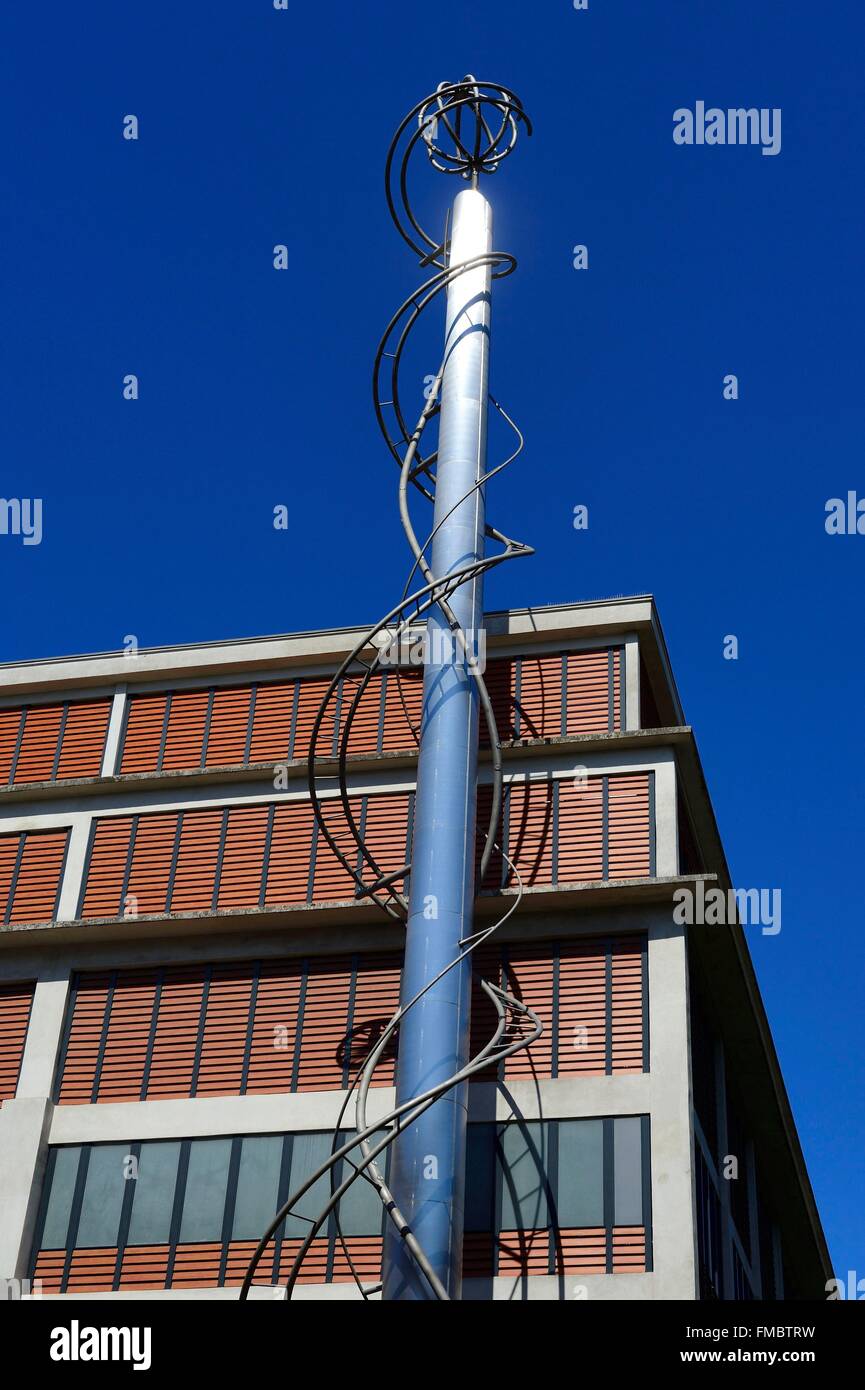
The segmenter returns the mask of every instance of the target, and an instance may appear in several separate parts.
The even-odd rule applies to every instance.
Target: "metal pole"
[[[404,1004],[461,952],[461,942],[471,934],[473,917],[478,726],[478,695],[459,646],[438,608],[428,619],[417,793],[415,805],[408,921],[401,999]],[[447,516],[433,542],[431,566],[439,578],[483,556],[484,490],[471,491],[486,466],[491,267],[487,264],[457,276],[447,294],[445,366],[442,380],[434,523]],[[450,1297],[460,1296],[465,1176],[467,1084],[462,1082],[395,1139],[390,1187]],[[407,1014],[400,1027],[396,1088],[398,1105],[453,1074],[468,1062],[471,962],[467,960],[444,976]],[[462,263],[492,250],[492,212],[484,196],[473,187],[458,194],[454,203],[450,265]],[[384,1247],[383,1292],[384,1300],[424,1300],[432,1297],[427,1283],[389,1222]],[[449,601],[475,655],[483,658],[483,583],[480,576],[457,589]]]

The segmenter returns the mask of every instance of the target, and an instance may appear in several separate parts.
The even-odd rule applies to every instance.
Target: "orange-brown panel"
[[[553,782],[546,779],[512,784],[510,789],[508,817],[508,853],[518,870],[524,886],[552,882],[553,814]],[[517,881],[508,867],[506,883],[513,884]]]
[[[519,738],[544,738],[560,736],[562,732],[562,657],[557,654],[546,654],[535,657],[522,657],[520,665],[520,690],[518,704]]]
[[[372,676],[360,694],[361,677],[350,674],[343,678],[341,690],[340,717],[340,743],[348,728],[348,756],[375,754],[377,750],[381,711],[382,693],[382,678],[381,674]]]
[[[603,779],[599,777],[561,779],[559,786],[558,853],[557,878],[561,883],[601,880],[603,876]]]
[[[348,1059],[350,1075],[353,1077],[378,1041],[399,1006],[400,976],[400,957],[395,954],[378,956],[360,957],[357,968],[351,1034],[350,1039],[342,1042],[342,1055]],[[373,1084],[377,1086],[393,1085],[396,1050],[395,1040],[392,1036],[376,1066]]]
[[[367,803],[363,838],[382,876],[386,876],[403,866],[407,862],[406,847],[409,794],[390,794],[386,796],[369,797]],[[366,884],[374,881],[374,871],[368,862],[364,862],[362,870]],[[398,878],[393,885],[397,891],[403,891],[405,886],[403,878]],[[355,798],[352,802],[355,815],[360,816],[359,799]]]
[[[237,1240],[229,1242],[227,1256],[224,1286],[236,1286],[242,1284],[251,1258],[257,1247],[257,1242],[253,1240],[244,1241]],[[272,1285],[273,1279],[274,1244],[271,1240],[262,1255],[252,1282],[256,1285]]]
[[[23,713],[21,708],[0,708],[0,785],[9,783],[11,771],[16,749],[18,745],[18,739]]]
[[[314,959],[309,962],[304,1008],[298,1080],[298,1091],[342,1088],[345,1056],[345,1043],[351,984],[351,962],[348,957]]]
[[[157,992],[157,975],[154,970],[120,972],[116,979],[111,1004],[109,1025],[99,1081],[97,1101],[104,1102],[139,1101],[142,1090],[146,1056]],[[91,1038],[91,1055],[94,1061],[98,1043],[98,1036]],[[66,1067],[62,1084],[66,1086]]]
[[[200,966],[168,968],[164,974],[146,1099],[158,1099],[188,1096],[191,1090],[205,984],[205,968]]]
[[[549,942],[535,945],[512,946],[508,949],[505,973],[505,986],[512,995],[526,1004],[537,1014],[543,1026],[543,1034],[529,1048],[515,1054],[505,1061],[505,1076],[509,1079],[547,1077],[551,1075],[554,1035],[553,1014],[554,992],[554,948]],[[517,1035],[522,1035],[531,1028],[531,1024],[524,1024]]]
[[[608,877],[612,879],[645,876],[651,874],[650,851],[649,774],[615,774],[609,777],[609,834]]]
[[[353,1280],[352,1264],[358,1277],[366,1283],[374,1283],[379,1281],[381,1274],[383,1243],[382,1236],[353,1236],[345,1238],[345,1249],[338,1238],[335,1243],[333,1265],[331,1278],[332,1282],[347,1282]]]
[[[110,699],[74,702],[69,704],[62,739],[61,751],[56,773],[57,780],[87,777],[95,777],[100,775],[111,707]]]
[[[220,875],[217,906],[221,909],[236,907],[259,907],[262,879],[264,850],[270,809],[267,805],[234,806],[229,813]]]
[[[300,680],[292,758],[304,760],[308,757],[314,722],[324,696],[330,684],[330,676]],[[336,702],[332,697],[319,731],[316,747],[318,757],[327,758],[332,756]]]
[[[195,1095],[236,1095],[240,1093],[252,990],[252,975],[248,962],[236,965],[220,964],[214,966],[208,992],[203,1041]]]
[[[560,950],[559,973],[559,1020],[558,1075],[603,1075],[606,1069],[607,1035],[606,998],[607,951],[603,946],[563,943]]]
[[[602,1274],[606,1272],[606,1256],[607,1236],[604,1227],[598,1228],[586,1228],[564,1229],[556,1232],[555,1243],[556,1268],[558,1272],[590,1274]]]
[[[481,858],[492,812],[492,788],[488,783],[477,787],[475,879],[477,885],[480,875]],[[483,882],[476,891],[498,892],[502,885],[503,863],[501,850],[503,830],[501,814],[500,814],[495,834],[494,846]]]
[[[201,1288],[218,1286],[221,1263],[222,1245],[218,1241],[177,1244],[170,1286],[172,1288]]]
[[[183,813],[180,841],[170,905],[171,912],[199,911],[208,909],[212,906],[217,863],[223,824],[223,808],[204,811],[188,811]]]
[[[66,1262],[66,1249],[59,1250],[42,1250],[37,1253],[34,1271],[34,1279],[41,1282],[43,1295],[60,1293],[61,1284]]]
[[[307,902],[311,848],[314,825],[312,809],[308,802],[292,801],[276,806],[269,856],[265,900],[267,906]]]
[[[50,921],[54,917],[69,830],[64,828],[59,830],[27,832],[24,837],[24,849],[20,859],[12,906],[7,919],[13,923]]]
[[[356,885],[351,873],[347,870],[319,827],[316,843],[313,891],[313,900],[317,902],[345,900],[351,900],[354,896]],[[352,867],[357,865],[359,852],[340,798],[330,798],[321,802],[321,807],[325,824],[336,845]],[[348,802],[356,825],[360,828],[361,797],[351,797]]]
[[[295,1043],[302,978],[302,963],[298,961],[262,963],[256,997],[252,1041],[247,1080],[247,1093],[290,1091],[295,1057]]]
[[[611,962],[612,986],[612,1069],[614,1073],[640,1072],[644,1069],[643,1042],[643,1013],[645,1006],[643,995],[643,969],[642,952],[639,945],[625,941],[613,943]]]
[[[137,822],[131,868],[124,902],[120,905],[123,916],[165,912],[171,860],[176,837],[178,818],[176,813],[159,813],[140,816]]]
[[[24,730],[14,775],[15,783],[51,780],[62,724],[63,704],[54,705],[32,706],[25,711]]]
[[[321,1283],[326,1281],[327,1271],[329,1241],[325,1238],[316,1238],[312,1242],[302,1264],[298,1283]],[[278,1273],[278,1281],[283,1282],[287,1279],[294,1260],[300,1250],[303,1241],[299,1238],[282,1240]]]
[[[91,1102],[106,1011],[110,994],[112,975],[108,972],[84,975],[76,980],[73,1009],[65,1055],[63,1059],[58,1099],[61,1104],[85,1104]]]
[[[646,1264],[646,1248],[645,1231],[643,1227],[614,1227],[613,1234],[613,1273],[645,1272]]]
[[[606,650],[569,652],[567,658],[567,731],[570,735],[607,731],[610,727],[610,653]],[[613,729],[621,728],[620,661],[620,649],[613,649]]]
[[[25,983],[0,985],[0,1102],[13,1098],[16,1092],[34,992],[34,983]]]
[[[498,1022],[497,1012],[489,996],[481,987],[482,978],[494,985],[501,985],[501,952],[497,946],[482,946],[472,953],[472,986],[469,1053],[474,1059],[494,1035]],[[498,1074],[498,1065],[491,1065],[473,1076],[472,1081],[496,1081]]]
[[[0,836],[0,921],[5,920],[8,902],[21,842],[21,834],[8,834]]]
[[[517,665],[512,659],[500,660],[490,661],[483,674],[494,712],[499,739],[503,742],[508,742],[515,737],[517,717],[516,686]],[[481,713],[480,724],[480,747],[488,747],[490,742],[485,717]]]
[[[165,1244],[147,1246],[129,1246],[124,1249],[120,1273],[119,1288],[133,1290],[162,1289],[166,1286],[167,1268],[170,1248]]]
[[[395,669],[387,671],[385,679],[385,712],[382,736],[382,751],[406,750],[413,751],[418,747],[421,720],[423,671],[413,668],[401,670]]]
[[[492,1277],[494,1273],[494,1238],[491,1232],[466,1232],[463,1239],[463,1277],[468,1278],[481,1278]]]
[[[119,772],[125,774],[157,771],[162,740],[167,696],[163,693],[134,695],[129,698],[127,720]]]
[[[295,683],[283,683],[259,686],[256,695],[252,737],[249,755],[250,762],[286,761],[289,756],[292,714],[295,696]]]
[[[115,917],[122,909],[120,900],[128,855],[132,822],[131,816],[97,818],[95,824],[86,875],[84,896],[80,911],[81,918]]]
[[[227,687],[215,691],[207,743],[205,762],[208,767],[244,763],[251,701],[251,687]]]
[[[549,1273],[549,1232],[545,1230],[531,1230],[527,1231],[502,1231],[497,1238],[499,1274],[503,1276],[516,1274],[545,1275]]]
[[[167,732],[162,761],[162,770],[184,769],[200,766],[202,759],[205,726],[211,697],[207,690],[180,690],[172,693]]]
[[[112,1290],[118,1253],[117,1247],[83,1248],[75,1250],[72,1254],[68,1279],[65,1292],[69,1293],[93,1291]]]

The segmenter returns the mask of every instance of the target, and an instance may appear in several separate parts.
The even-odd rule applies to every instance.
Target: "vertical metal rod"
[[[474,896],[478,715],[477,692],[458,643],[438,609],[428,618],[426,658],[406,949],[401,998],[404,1005],[461,952],[460,942],[471,934]],[[445,369],[442,380],[434,522],[446,517],[432,544],[431,568],[439,578],[483,556],[484,504],[483,490],[470,491],[486,467],[491,269],[487,264],[459,275],[447,289]],[[464,1082],[438,1101],[395,1140],[390,1185],[397,1202],[452,1299],[460,1297],[465,1173],[467,1086]],[[471,964],[469,959],[448,973],[408,1012],[400,1028],[396,1088],[398,1105],[457,1072],[468,1061]],[[492,215],[488,202],[472,187],[457,194],[453,214],[450,266],[461,264],[492,250]],[[383,1299],[421,1301],[433,1297],[425,1279],[389,1222],[384,1239]],[[469,650],[483,657],[483,597],[481,576],[457,588],[449,603],[468,639]]]

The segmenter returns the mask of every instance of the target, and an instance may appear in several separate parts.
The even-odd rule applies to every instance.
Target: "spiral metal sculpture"
[[[399,603],[363,635],[332,678],[318,711],[311,734],[308,775],[310,797],[320,832],[355,884],[355,898],[373,901],[391,917],[406,922],[408,900],[398,886],[410,872],[410,863],[385,872],[366,840],[350,804],[347,767],[351,732],[369,682],[386,667],[399,684],[401,655],[405,640],[434,606],[444,616],[476,685],[491,748],[492,798],[478,873],[480,883],[497,848],[517,879],[518,893],[500,920],[460,942],[461,953],[392,1017],[352,1078],[337,1123],[330,1157],[288,1199],[274,1217],[249,1263],[240,1296],[247,1298],[258,1263],[280,1224],[321,1177],[330,1174],[331,1197],[313,1220],[289,1271],[285,1295],[290,1298],[313,1240],[332,1213],[349,1268],[364,1299],[382,1288],[362,1284],[339,1227],[338,1204],[354,1181],[370,1182],[436,1298],[449,1297],[395,1202],[377,1161],[399,1134],[445,1093],[480,1071],[531,1045],[543,1028],[532,1009],[486,979],[480,985],[495,1009],[498,1024],[488,1044],[460,1071],[369,1125],[366,1102],[376,1065],[394,1039],[402,1019],[439,980],[491,937],[518,907],[523,891],[517,870],[495,841],[502,803],[501,745],[493,706],[481,669],[448,601],[459,587],[507,560],[533,553],[531,548],[487,524],[484,535],[499,549],[442,577],[433,574],[427,554],[444,516],[421,544],[409,513],[410,490],[434,504],[437,451],[421,452],[428,428],[437,416],[444,362],[440,365],[417,423],[410,429],[401,391],[400,372],[407,341],[424,310],[462,274],[488,264],[493,278],[504,278],[517,267],[512,254],[494,251],[454,265],[451,260],[448,226],[440,243],[426,233],[413,212],[408,191],[408,171],[413,152],[422,146],[434,168],[477,185],[481,174],[492,175],[514,148],[521,125],[531,135],[531,124],[517,96],[509,89],[468,76],[458,83],[443,83],[405,116],[393,139],[386,159],[385,184],[388,207],[397,230],[432,275],[409,296],[392,317],[379,344],[373,370],[373,397],[377,423],[399,470],[399,512],[414,561]],[[333,720],[339,731],[337,778],[342,828],[354,843],[350,855],[338,840],[325,811],[335,798],[322,799],[319,736],[326,721]],[[492,394],[489,401],[517,437],[512,453],[476,481],[473,492],[513,462],[523,449],[523,436]],[[354,1093],[356,1134],[341,1146],[338,1138],[346,1110]],[[333,708],[345,676],[356,681],[349,707]],[[343,1161],[351,1168],[348,1177],[337,1184],[336,1176]]]

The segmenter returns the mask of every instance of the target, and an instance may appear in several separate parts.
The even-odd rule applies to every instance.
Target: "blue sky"
[[[115,648],[131,633],[146,646],[329,626],[375,618],[390,607],[408,568],[395,508],[394,471],[374,426],[368,385],[374,347],[390,315],[421,277],[388,221],[382,191],[383,155],[398,119],[440,80],[473,72],[517,89],[536,127],[491,186],[499,245],[521,262],[495,296],[492,387],[527,435],[526,455],[490,492],[490,519],[536,547],[536,557],[498,570],[487,584],[488,608],[651,591],[657,597],[688,719],[695,726],[735,882],[783,889],[783,931],[752,939],[753,953],[835,1265],[865,1274],[865,1101],[861,1082],[863,743],[856,731],[865,681],[861,595],[865,537],[825,534],[826,499],[864,488],[863,356],[861,11],[843,3],[593,0],[579,13],[570,0],[298,5],[279,13],[269,1],[71,5],[51,0],[0,19],[3,226],[0,444],[3,496],[43,498],[43,543],[0,535],[0,661]],[[782,108],[782,152],[673,144],[673,110],[706,105]],[[442,216],[453,184],[424,171],[426,205]],[[287,244],[290,270],[272,269],[273,244]],[[122,400],[125,374],[139,375],[140,399]],[[574,244],[589,246],[589,270],[572,269]],[[138,115],[140,139],[122,139],[123,116]],[[722,399],[725,374],[739,376],[739,400]],[[589,530],[573,530],[573,507],[589,506]],[[739,637],[739,660],[722,659],[725,635]],[[288,530],[273,530],[273,507],[288,506]]]

